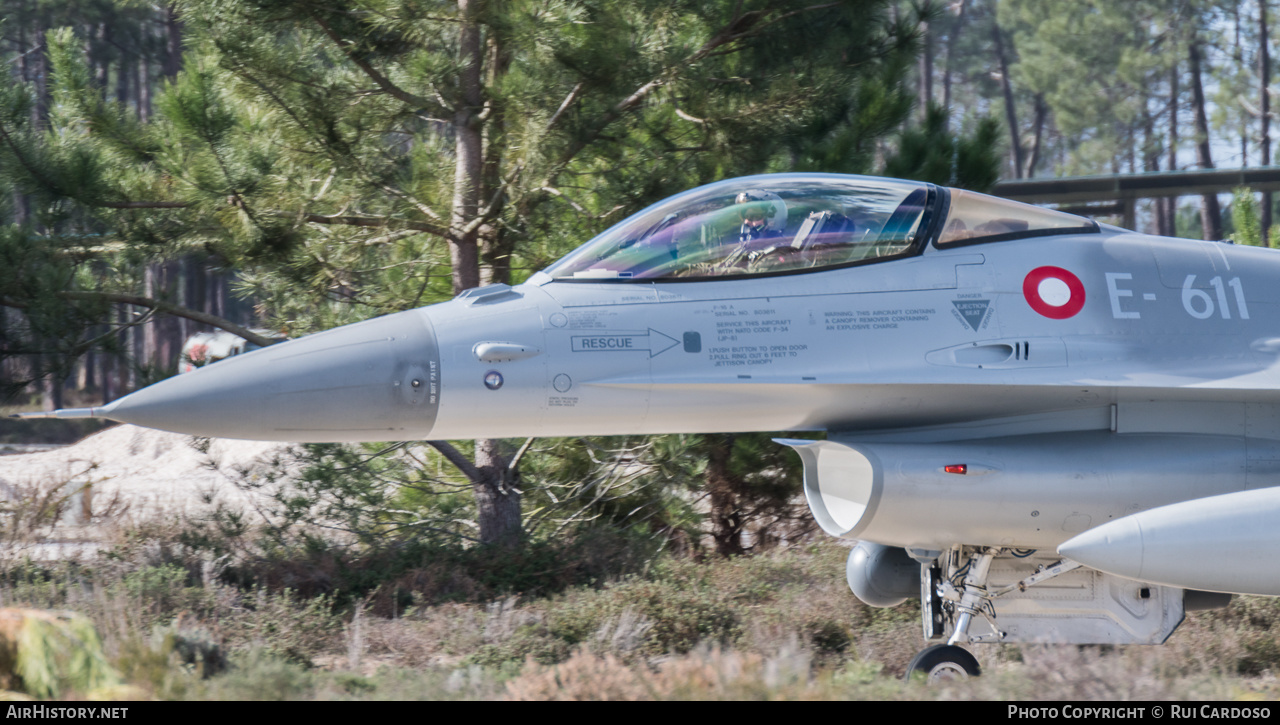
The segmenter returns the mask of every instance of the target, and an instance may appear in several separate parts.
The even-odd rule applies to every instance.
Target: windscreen
[[[557,280],[629,280],[708,279],[813,270],[900,256],[913,251],[923,232],[934,196],[926,184],[854,176],[787,174],[734,179],[705,186],[663,201],[612,227],[547,270]]]
[[[1097,232],[1099,227],[1093,221],[1074,215],[968,191],[952,189],[950,205],[938,242],[939,246],[955,245],[1050,234]]]

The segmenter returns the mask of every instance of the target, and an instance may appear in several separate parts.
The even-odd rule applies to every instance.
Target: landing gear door
[[[941,570],[935,563],[930,565],[921,567],[921,593],[923,633],[925,641],[940,641],[946,637],[946,626],[942,608],[942,600],[938,592],[938,586],[941,576]]]

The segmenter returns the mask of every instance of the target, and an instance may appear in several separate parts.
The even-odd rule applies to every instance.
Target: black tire
[[[980,667],[975,657],[965,649],[954,645],[934,645],[919,652],[908,665],[904,679],[909,681],[916,672],[921,673],[928,684],[950,680],[959,680],[980,676]]]

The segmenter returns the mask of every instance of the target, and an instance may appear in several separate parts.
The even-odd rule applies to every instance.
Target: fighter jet
[[[1270,250],[1144,235],[1052,210],[924,183],[842,175],[782,174],[731,179],[687,191],[633,215],[517,286],[495,285],[466,291],[451,301],[350,325],[256,351],[155,384],[102,407],[55,412],[56,417],[92,416],[202,436],[313,442],[761,431],[826,431],[825,441],[778,439],[803,458],[805,497],[819,526],[833,536],[855,541],[846,570],[853,594],[872,606],[893,606],[920,595],[926,648],[909,666],[932,677],[976,675],[979,663],[962,645],[985,642],[1162,643],[1192,608],[1226,605],[1231,593],[1280,594],[1280,411],[1280,255]]]

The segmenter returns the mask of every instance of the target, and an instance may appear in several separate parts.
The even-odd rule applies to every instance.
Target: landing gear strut
[[[925,639],[942,639],[949,623],[951,632],[945,644],[934,645],[920,652],[909,664],[906,675],[909,680],[913,672],[922,672],[929,682],[979,676],[980,669],[974,656],[958,645],[982,642],[997,642],[1006,640],[1007,633],[997,626],[993,601],[1013,592],[1025,592],[1031,587],[1079,568],[1080,564],[1067,560],[1060,560],[1047,566],[1040,566],[1032,573],[1003,586],[990,587],[989,580],[993,562],[1000,556],[1025,557],[1033,553],[990,547],[975,549],[956,546],[939,558],[934,566],[926,565],[922,572]],[[971,634],[970,630],[976,619],[987,621],[989,631],[981,634]]]

